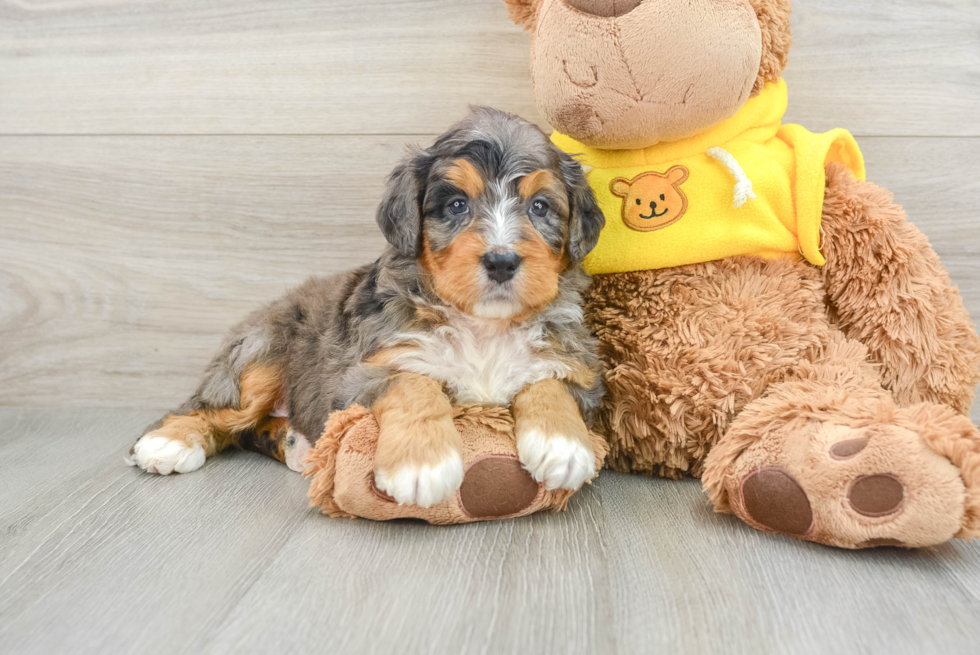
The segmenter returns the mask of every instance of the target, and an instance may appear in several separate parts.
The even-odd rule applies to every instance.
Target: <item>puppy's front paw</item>
[[[464,474],[463,465],[459,453],[453,452],[436,465],[422,464],[404,464],[392,470],[388,470],[380,468],[375,471],[375,482],[378,489],[393,497],[401,505],[416,505],[425,509],[441,502],[460,487]]]
[[[133,447],[131,454],[126,459],[126,463],[138,467],[147,472],[163,475],[167,475],[173,472],[186,473],[199,469],[205,463],[206,455],[202,446],[198,444],[190,444],[151,432],[139,439]]]
[[[563,489],[576,490],[585,482],[595,476],[595,454],[578,440],[560,435],[548,435],[539,430],[532,429],[519,434],[517,444],[520,461],[536,481],[543,482],[547,490]]]

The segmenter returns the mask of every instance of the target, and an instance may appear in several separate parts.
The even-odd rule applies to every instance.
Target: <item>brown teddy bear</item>
[[[819,135],[782,122],[788,92],[781,76],[791,43],[789,0],[506,0],[513,20],[530,30],[535,103],[555,129],[553,141],[592,169],[588,178],[608,219],[599,244],[585,264],[595,279],[586,311],[601,342],[609,391],[598,425],[610,444],[608,467],[669,477],[698,476],[718,511],[730,511],[758,529],[847,548],[889,545],[916,547],[980,535],[980,434],[966,416],[980,375],[980,341],[939,257],[886,191],[864,180],[864,162],[853,138],[842,129]]]
[[[308,495],[312,506],[319,507],[323,513],[335,517],[383,520],[414,518],[438,525],[454,524],[519,517],[543,510],[563,510],[575,491],[560,489],[548,490],[543,483],[536,482],[519,461],[512,414],[508,408],[497,406],[463,405],[454,407],[454,424],[461,436],[462,456],[465,472],[462,484],[454,495],[426,509],[415,505],[401,505],[374,485],[374,472],[379,426],[373,415],[365,408],[355,405],[347,409],[331,414],[324,431],[307,457],[304,475],[312,479]],[[599,435],[590,433],[598,471],[608,447]]]

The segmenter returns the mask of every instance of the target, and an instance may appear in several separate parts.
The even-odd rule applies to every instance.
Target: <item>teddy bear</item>
[[[402,505],[375,485],[375,459],[380,428],[377,421],[368,409],[357,405],[330,414],[323,433],[305,456],[304,474],[311,482],[308,494],[310,504],[333,518],[363,518],[375,520],[418,519],[434,525],[446,525],[515,518],[545,510],[563,511],[575,492],[567,489],[547,489],[545,483],[536,481],[519,461],[512,412],[504,406],[458,405],[453,408],[453,422],[461,436],[462,456],[465,471],[462,483],[454,495],[433,506]],[[601,469],[607,449],[605,441],[593,431],[589,434],[596,457],[596,470]]]
[[[731,512],[755,529],[852,550],[885,545],[920,547],[980,536],[980,434],[967,415],[980,374],[980,342],[957,291],[932,247],[885,190],[868,181],[859,146],[845,129],[819,134],[783,122],[789,92],[782,75],[790,48],[790,0],[506,0],[511,18],[530,32],[530,65],[535,103],[554,130],[551,140],[590,169],[589,180],[607,220],[598,244],[584,264],[594,278],[585,313],[599,339],[608,390],[596,428],[609,443],[608,468],[671,478],[698,476],[716,511]]]

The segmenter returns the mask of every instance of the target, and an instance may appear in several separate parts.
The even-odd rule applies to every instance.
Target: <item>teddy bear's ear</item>
[[[762,56],[759,74],[752,93],[753,97],[758,95],[767,82],[775,82],[779,80],[786,65],[792,41],[790,28],[791,0],[750,0],[759,20],[762,39]]]
[[[528,30],[533,29],[543,0],[504,0],[506,5],[511,19],[517,24]]]
[[[686,181],[689,175],[688,169],[684,166],[676,165],[669,169],[666,174],[666,178],[672,185],[676,186],[681,184]]]
[[[612,180],[610,184],[610,189],[613,194],[619,197],[627,197],[629,192],[630,184],[629,180],[620,177]]]

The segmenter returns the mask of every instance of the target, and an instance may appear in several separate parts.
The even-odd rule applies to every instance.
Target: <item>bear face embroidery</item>
[[[689,172],[686,167],[678,165],[672,167],[665,173],[645,172],[629,180],[625,178],[616,178],[611,181],[610,188],[613,194],[624,199],[622,214],[622,219],[628,228],[642,232],[648,232],[664,228],[678,221],[685,215],[688,205],[687,196],[680,187],[688,178]]]

